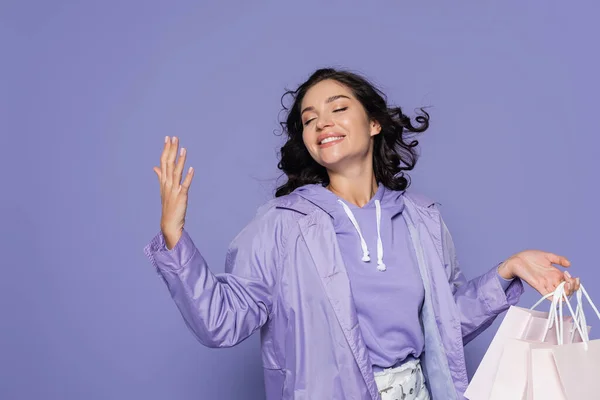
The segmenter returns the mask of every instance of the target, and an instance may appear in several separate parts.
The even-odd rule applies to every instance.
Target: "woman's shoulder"
[[[272,199],[260,205],[253,217],[243,230],[247,234],[255,234],[259,232],[270,231],[275,234],[280,235],[288,231],[295,222],[304,215],[311,211],[309,205],[297,194],[292,193],[290,194]]]
[[[427,208],[429,209],[436,208],[441,204],[436,201],[422,193],[411,190],[407,190],[402,194],[405,198],[416,206],[420,208]]]
[[[256,213],[256,217],[261,218],[281,218],[295,220],[314,211],[319,208],[312,203],[293,191],[292,193],[271,199],[259,207]]]

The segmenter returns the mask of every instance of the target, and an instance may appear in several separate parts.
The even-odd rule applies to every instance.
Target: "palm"
[[[170,138],[166,137],[164,146],[160,161],[160,167],[154,167],[153,169],[157,176],[159,181],[162,207],[161,224],[161,229],[165,237],[167,244],[167,248],[171,249],[180,237],[185,221],[189,188],[191,184],[194,170],[190,167],[183,181],[182,177],[187,151],[183,147],[179,153],[179,157],[176,162],[179,142],[177,137]]]
[[[562,281],[567,281],[567,295],[578,288],[578,280],[571,278],[569,274],[558,269],[555,265],[566,267],[570,267],[570,262],[564,257],[555,254],[537,250],[527,250],[516,254],[509,259],[511,263],[511,269],[514,275],[522,279],[543,295],[553,292]]]

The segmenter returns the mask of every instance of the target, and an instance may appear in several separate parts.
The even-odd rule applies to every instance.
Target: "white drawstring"
[[[376,209],[377,225],[377,236],[378,234],[377,248],[378,262],[377,269],[381,271],[386,271],[386,266],[383,262],[383,246],[381,238],[380,230],[381,220],[381,206],[379,200],[375,200]]]
[[[351,221],[357,232],[360,238],[360,241],[363,254],[362,261],[366,262],[370,262],[370,257],[367,245],[365,241],[357,221],[354,215],[351,210],[346,203],[339,199],[337,200],[343,207],[346,214]],[[376,209],[377,227],[377,233],[378,237],[377,246],[377,269],[380,271],[385,271],[386,267],[383,261],[383,246],[381,238],[380,230],[381,224],[381,208],[379,200],[375,200]]]
[[[370,261],[369,252],[365,241],[359,226],[351,210],[343,201],[338,199],[338,200],[342,205],[347,215],[351,221],[357,231],[361,241],[361,246],[363,253],[362,261],[366,262]]]

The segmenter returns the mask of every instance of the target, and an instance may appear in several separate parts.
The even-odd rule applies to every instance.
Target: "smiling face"
[[[333,171],[338,171],[342,168],[347,167],[348,163],[363,162],[372,162],[373,136],[379,133],[382,127],[376,122],[370,120],[363,106],[348,87],[334,80],[329,79],[317,83],[306,92],[301,105],[301,116],[303,127],[303,142],[314,160],[327,169]]]

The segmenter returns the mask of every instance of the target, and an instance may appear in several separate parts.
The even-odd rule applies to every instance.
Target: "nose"
[[[334,125],[333,124],[331,117],[328,115],[322,115],[317,118],[316,122],[316,126],[318,130],[322,130],[326,128],[327,127]]]

